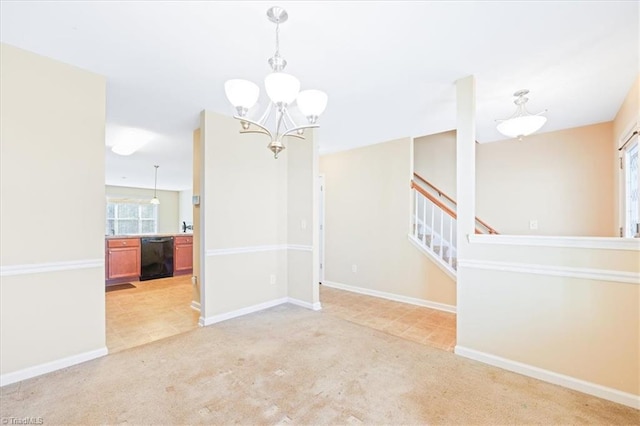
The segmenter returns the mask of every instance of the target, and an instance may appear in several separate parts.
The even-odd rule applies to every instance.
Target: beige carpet
[[[405,340],[324,314],[289,305],[274,308],[127,350],[90,362],[2,388],[0,414],[2,418],[42,417],[45,424],[265,424],[330,425],[373,424],[377,425],[434,424],[577,424],[640,424],[640,411],[458,357],[450,353]]]

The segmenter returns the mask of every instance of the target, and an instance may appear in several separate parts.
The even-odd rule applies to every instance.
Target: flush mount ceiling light
[[[547,111],[547,109],[537,114],[532,114],[527,110],[525,105],[528,99],[525,95],[529,94],[529,90],[523,89],[514,93],[515,98],[514,102],[517,107],[515,113],[507,119],[499,120],[495,120],[500,123],[497,126],[497,130],[504,135],[510,137],[520,140],[525,136],[527,136],[539,130],[546,122],[547,118],[541,115]]]
[[[154,165],[155,169],[155,177],[154,192],[154,196],[149,203],[157,205],[161,204],[157,196],[157,174],[159,166],[160,165]]]
[[[289,136],[304,139],[304,129],[319,127],[316,123],[319,116],[326,108],[328,97],[324,92],[317,90],[308,90],[300,91],[300,81],[292,75],[282,72],[288,63],[279,53],[279,25],[287,21],[288,15],[286,11],[279,7],[272,7],[267,12],[267,16],[270,21],[276,24],[276,48],[274,56],[268,60],[272,72],[266,76],[264,83],[267,94],[270,100],[269,104],[258,120],[252,120],[247,117],[248,110],[255,105],[258,99],[260,90],[256,84],[248,80],[236,79],[230,80],[225,83],[225,92],[229,102],[236,108],[237,114],[233,116],[241,122],[241,128],[240,133],[258,133],[268,135],[271,141],[267,147],[273,152],[274,158],[278,159],[278,154],[284,149],[283,138]],[[306,116],[308,124],[296,124],[287,108],[296,100],[298,109]],[[267,127],[269,119],[273,120],[273,131]]]
[[[111,150],[118,155],[127,156],[132,154],[151,141],[156,135],[153,133],[143,129],[113,125],[107,127],[106,131],[107,141],[113,143]]]

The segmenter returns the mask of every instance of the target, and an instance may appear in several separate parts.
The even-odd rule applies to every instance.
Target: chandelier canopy
[[[326,94],[319,90],[306,90],[300,91],[300,81],[292,75],[283,72],[288,62],[279,54],[279,25],[289,19],[286,11],[279,7],[272,7],[267,12],[268,19],[276,25],[276,48],[274,56],[268,60],[272,72],[265,77],[264,86],[270,102],[263,114],[256,121],[247,117],[247,111],[256,104],[260,93],[259,86],[249,80],[237,79],[228,80],[225,84],[225,92],[229,102],[237,109],[234,117],[240,121],[241,125],[240,133],[261,133],[269,136],[271,141],[267,147],[272,151],[276,160],[281,151],[285,149],[283,138],[289,136],[304,139],[304,129],[319,127],[317,123],[318,118],[326,108],[328,98]],[[297,124],[288,110],[295,100],[298,108],[307,119],[307,124]],[[271,121],[273,131],[268,127]]]
[[[527,136],[539,130],[546,122],[547,118],[541,115],[547,111],[545,110],[537,114],[532,114],[527,110],[525,105],[528,99],[525,95],[529,94],[529,90],[523,89],[514,93],[516,106],[516,110],[512,116],[507,119],[498,120],[497,130],[504,135],[509,137],[516,138],[521,141],[524,136]]]

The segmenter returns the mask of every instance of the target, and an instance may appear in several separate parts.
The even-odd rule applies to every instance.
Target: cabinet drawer
[[[121,239],[111,239],[107,241],[107,245],[109,248],[128,247],[139,247],[140,245],[140,239],[138,238],[125,238]]]
[[[175,245],[185,245],[192,244],[193,242],[193,237],[191,236],[176,236],[174,241]]]

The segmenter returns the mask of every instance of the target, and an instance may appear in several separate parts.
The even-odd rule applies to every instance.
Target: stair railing
[[[436,198],[412,181],[411,186],[415,193],[413,223],[413,240],[434,257],[446,268],[455,275],[457,267],[456,232],[456,214]]]
[[[418,174],[414,173],[414,177],[419,181],[429,188],[430,191],[437,194],[438,198],[443,199],[448,204],[449,210],[453,212],[457,210],[457,202],[434,185],[428,181]],[[495,229],[482,220],[475,216],[476,228],[476,233],[480,234],[484,233],[493,234],[499,234]],[[412,188],[414,184],[419,187],[420,187],[416,181],[412,181]]]

